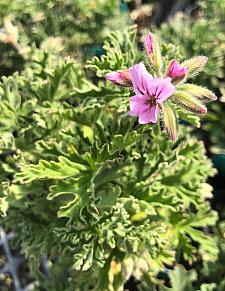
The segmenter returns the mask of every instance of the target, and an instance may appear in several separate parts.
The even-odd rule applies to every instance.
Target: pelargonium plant
[[[139,290],[164,290],[159,275],[161,271],[166,276],[166,268],[173,270],[176,264],[184,262],[191,268],[200,257],[201,263],[215,260],[218,251],[213,231],[217,218],[216,212],[211,209],[208,199],[212,196],[212,187],[206,183],[208,177],[215,174],[211,161],[206,157],[203,144],[190,135],[186,127],[182,126],[176,142],[170,142],[162,132],[158,121],[161,114],[166,128],[173,140],[177,137],[176,124],[177,115],[183,119],[196,120],[185,110],[183,116],[176,102],[197,113],[207,112],[201,101],[206,98],[210,100],[215,98],[214,94],[204,88],[183,82],[191,75],[201,70],[206,61],[206,57],[198,57],[180,64],[175,60],[168,62],[161,57],[158,43],[154,34],[149,34],[145,40],[147,54],[150,61],[149,74],[143,63],[138,63],[139,53],[136,47],[136,29],[132,27],[126,32],[113,32],[104,44],[105,55],[89,61],[88,66],[96,71],[98,77],[106,76],[117,84],[128,88],[117,87],[107,81],[95,78],[94,82],[86,77],[81,65],[70,59],[37,50],[33,62],[29,62],[23,72],[2,78],[0,85],[1,102],[0,137],[0,197],[1,225],[17,234],[13,242],[22,248],[27,257],[32,275],[38,283],[37,290],[107,291],[124,290],[132,280]],[[49,268],[47,278],[40,270],[40,258],[44,255],[47,259]],[[130,111],[124,114],[132,86],[136,95],[130,98]],[[156,122],[158,126],[145,125]],[[136,123],[136,116],[141,124]]]
[[[200,72],[207,62],[207,57],[203,56],[197,56],[185,61],[180,64],[177,60],[171,60],[168,65],[164,63],[162,58],[159,44],[156,35],[149,33],[145,38],[144,43],[147,56],[153,72],[150,74],[143,63],[139,63],[134,65],[130,68],[121,71],[106,73],[106,79],[118,85],[132,87],[135,93],[130,99],[130,110],[127,115],[133,116],[137,116],[140,124],[156,123],[161,115],[164,126],[171,139],[177,140],[178,126],[176,111],[172,104],[179,104],[188,111],[199,114],[203,114],[207,113],[207,109],[203,102],[217,100],[215,94],[206,88],[190,83],[186,83],[187,79],[194,76]]]

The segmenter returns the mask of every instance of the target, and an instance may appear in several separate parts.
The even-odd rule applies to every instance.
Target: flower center
[[[149,101],[150,105],[151,106],[155,106],[156,104],[155,95],[153,95],[148,97],[150,97]]]

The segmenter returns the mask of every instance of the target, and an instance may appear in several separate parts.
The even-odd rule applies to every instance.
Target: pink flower
[[[117,85],[126,86],[132,86],[132,84],[129,72],[127,71],[129,70],[122,70],[124,71],[111,72],[106,74],[106,79]]]
[[[171,82],[171,78],[162,79],[160,78],[153,78],[147,71],[144,64],[140,63],[135,65],[128,70],[130,74],[133,86],[136,95],[130,98],[130,110],[128,114],[131,116],[138,116],[140,124],[152,123],[156,123],[158,116],[159,104],[163,102],[174,93],[175,89]]]
[[[174,60],[169,64],[167,72],[167,76],[172,78],[172,80],[175,80],[177,82],[181,81],[185,76],[188,70],[188,67],[184,67],[180,66],[179,62],[175,60]]]

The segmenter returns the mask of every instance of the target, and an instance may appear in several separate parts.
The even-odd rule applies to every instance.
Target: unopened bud
[[[162,60],[160,48],[156,35],[152,33],[149,33],[145,38],[145,39],[144,43],[146,52],[150,62],[158,71],[159,72],[160,72],[162,65]]]
[[[152,38],[152,34],[150,32],[145,38],[145,46],[147,54],[149,55],[153,54]]]
[[[161,106],[163,114],[163,120],[164,126],[171,140],[175,141],[177,139],[178,131],[178,126],[177,117],[175,112],[172,107],[167,103],[169,102],[165,102],[161,104]]]
[[[184,84],[180,86],[179,85],[179,90],[181,90],[191,94],[192,95],[197,97],[198,98],[203,99],[205,98],[209,100],[213,101],[217,100],[217,96],[211,91],[208,89],[204,87],[199,86],[192,84],[190,84],[186,83],[188,84]]]
[[[180,65],[178,61],[174,60],[169,64],[167,72],[167,76],[172,78],[172,82],[173,84],[177,84],[178,83],[184,79],[187,73],[188,69],[188,67],[184,67]]]
[[[108,73],[105,75],[106,79],[117,85],[124,86],[132,86],[132,82],[128,70],[122,70],[124,71],[120,71],[112,72]]]
[[[188,73],[186,74],[190,77],[193,77],[197,75],[198,73],[202,71],[208,60],[208,58],[204,56],[197,56],[185,61],[180,65],[188,68]]]
[[[203,114],[207,113],[207,109],[200,101],[190,94],[186,92],[182,91],[174,91],[176,92],[172,95],[175,97],[176,101],[182,105],[188,110],[192,112],[198,113],[199,114]]]

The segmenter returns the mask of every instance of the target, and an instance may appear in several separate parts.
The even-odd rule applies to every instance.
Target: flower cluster
[[[179,104],[186,110],[199,114],[203,114],[207,112],[207,109],[204,104],[205,101],[216,100],[217,98],[211,91],[206,88],[189,83],[185,83],[188,78],[194,76],[201,71],[207,62],[207,57],[203,56],[198,56],[191,59],[187,60],[180,64],[177,60],[171,60],[165,71],[163,68],[165,67],[156,35],[149,33],[145,38],[144,43],[147,56],[153,71],[153,75],[149,74],[143,62],[142,63],[136,64],[130,68],[123,70],[106,74],[106,79],[117,85],[129,87],[133,87],[135,95],[130,98],[130,111],[127,113],[131,116],[137,116],[140,124],[156,123],[159,117],[159,113],[161,112],[164,126],[169,135],[172,140],[176,140],[178,129],[177,115],[174,109],[173,103]]]

